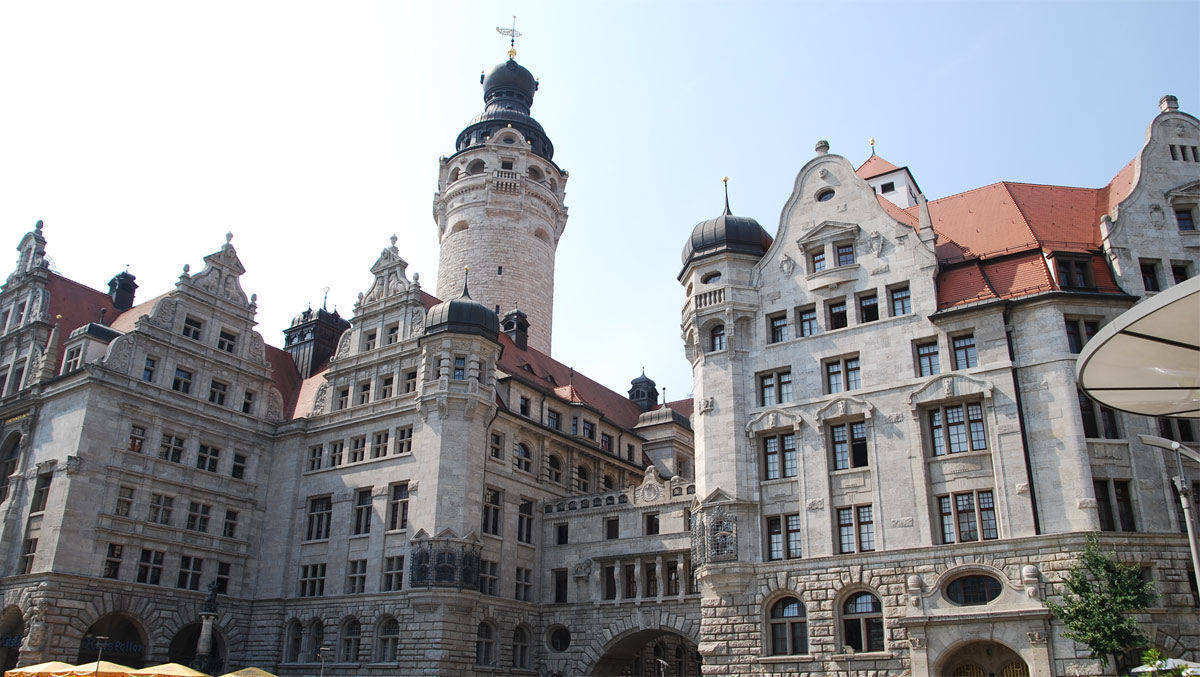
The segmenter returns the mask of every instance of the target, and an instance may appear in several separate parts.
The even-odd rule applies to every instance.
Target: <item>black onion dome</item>
[[[487,138],[495,136],[500,130],[510,127],[520,132],[529,143],[529,149],[535,154],[549,161],[553,159],[554,148],[544,129],[529,113],[538,84],[530,71],[510,58],[507,62],[498,65],[486,76],[482,78],[485,106],[485,111],[472,119],[459,135],[456,141],[456,152],[482,145]]]
[[[514,59],[510,59],[504,63],[497,65],[483,81],[485,103],[507,99],[515,100],[507,103],[523,104],[526,113],[532,104],[534,95],[538,87],[538,83],[530,71],[519,64]]]
[[[734,252],[762,256],[771,246],[773,239],[754,218],[733,216],[726,206],[726,211],[716,218],[700,222],[695,227],[683,250],[682,261],[685,266],[695,259],[725,252]]]
[[[471,300],[464,282],[464,290],[459,298],[443,302],[431,307],[427,314],[425,332],[426,336],[442,333],[454,333],[480,335],[493,341],[498,341],[499,327],[499,318],[494,310]]]
[[[653,388],[657,385],[653,380],[647,377],[643,370],[642,374],[631,381],[631,385],[636,386],[642,385]]]

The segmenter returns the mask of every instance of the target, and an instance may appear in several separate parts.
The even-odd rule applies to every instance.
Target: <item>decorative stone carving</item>
[[[26,613],[24,621],[27,630],[20,650],[32,652],[41,650],[45,644],[47,638],[46,627],[41,601],[39,600],[32,605]]]
[[[785,409],[776,409],[765,411],[751,418],[745,429],[748,437],[753,438],[759,434],[770,430],[787,429],[798,431],[804,420],[793,411]]]
[[[265,344],[260,334],[256,332],[251,332],[248,343],[248,355],[250,360],[259,364],[267,364],[267,360],[265,354]]]
[[[706,398],[702,398],[697,402],[695,414],[699,415],[704,415],[714,410],[715,402],[713,397],[708,397]]]
[[[68,455],[64,467],[64,472],[68,475],[73,475],[77,473],[82,469],[83,461],[80,456],[72,455]]]
[[[933,379],[921,387],[911,392],[908,398],[909,408],[915,409],[925,404],[942,401],[948,398],[978,396],[984,399],[991,399],[993,391],[993,385],[989,382],[961,374],[951,373]]]
[[[1021,577],[1025,593],[1030,599],[1041,600],[1040,578],[1041,578],[1039,569],[1033,564],[1022,566]]]
[[[872,419],[875,409],[874,405],[858,398],[847,396],[841,396],[820,409],[817,413],[817,419],[821,422],[851,416],[859,416],[867,420]]]
[[[326,409],[328,397],[328,385],[327,381],[319,386],[314,399],[312,410],[313,413],[324,413]]]
[[[576,563],[571,570],[574,578],[586,578],[591,575],[593,567],[593,562],[590,558]]]
[[[908,640],[910,647],[914,649],[921,649],[926,647],[926,641],[924,637],[910,637]]]
[[[906,578],[906,591],[909,597],[909,604],[914,607],[920,607],[920,600],[923,589],[923,581],[919,575],[913,574]]]
[[[155,326],[165,329],[169,331],[173,329],[178,307],[178,301],[170,296],[157,302],[150,317],[150,323]]]
[[[814,499],[810,499],[806,505],[806,509],[811,512],[816,512],[824,510],[824,500],[819,498]]]
[[[271,388],[268,398],[268,403],[267,416],[268,420],[276,422],[283,420],[283,398],[279,391],[275,388]]]
[[[132,361],[133,347],[133,337],[129,334],[116,337],[109,345],[102,363],[107,367],[115,371],[122,373],[128,373]]]
[[[796,262],[791,257],[784,253],[781,258],[779,263],[780,271],[786,276],[791,276],[796,267]]]
[[[1029,641],[1032,646],[1045,646],[1047,643],[1047,634],[1043,631],[1031,631],[1027,633]]]
[[[353,329],[354,328],[348,328],[343,333],[341,337],[336,351],[332,359],[344,357],[349,353]]]

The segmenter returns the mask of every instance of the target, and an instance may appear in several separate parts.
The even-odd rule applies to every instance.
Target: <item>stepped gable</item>
[[[872,155],[856,170],[856,174],[861,178],[866,180],[901,169],[877,155]]]

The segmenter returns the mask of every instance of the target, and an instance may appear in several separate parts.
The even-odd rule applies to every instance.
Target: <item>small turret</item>
[[[655,382],[646,376],[643,369],[642,374],[631,381],[631,388],[629,392],[629,399],[639,406],[644,411],[649,411],[658,405],[658,391]]]
[[[331,313],[322,308],[315,311],[310,307],[292,320],[291,325],[283,331],[285,338],[285,349],[292,357],[302,378],[307,378],[323,368],[335,352],[339,338],[350,327],[350,323],[340,316],[336,310]]]
[[[501,323],[502,331],[507,334],[516,346],[522,350],[526,350],[528,343],[528,335],[529,323],[526,314],[516,308],[505,315]]]
[[[135,277],[127,271],[123,271],[112,278],[108,283],[110,297],[115,308],[120,311],[129,310],[134,304],[134,300],[135,292],[138,286],[135,281]]]

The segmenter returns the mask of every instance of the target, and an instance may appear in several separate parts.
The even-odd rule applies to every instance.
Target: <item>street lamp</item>
[[[1200,546],[1192,512],[1191,489],[1185,479],[1183,471],[1182,457],[1186,456],[1193,461],[1200,462],[1200,453],[1172,440],[1152,435],[1138,435],[1139,440],[1144,444],[1162,449],[1175,451],[1177,464],[1177,475],[1171,478],[1180,498],[1189,542],[1193,571],[1197,581],[1200,581]]]
[[[324,670],[327,654],[333,650],[329,645],[321,645],[316,652],[320,662],[320,677],[324,677]]]
[[[98,651],[94,675],[98,675],[100,665],[102,658],[102,654],[105,644],[110,638],[109,636],[96,635],[91,636],[97,647]]]

